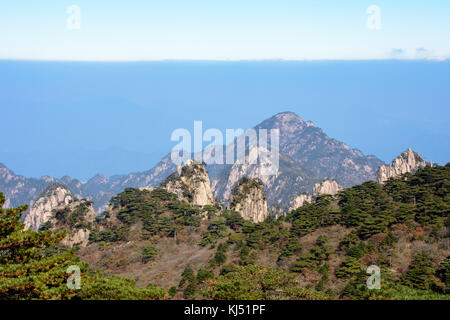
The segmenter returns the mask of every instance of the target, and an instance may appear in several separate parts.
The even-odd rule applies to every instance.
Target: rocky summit
[[[66,235],[61,242],[64,245],[71,247],[76,244],[83,247],[87,245],[90,233],[90,229],[96,218],[96,214],[91,201],[83,200],[78,200],[67,187],[59,183],[55,183],[46,188],[32,206],[25,216],[24,221],[25,229],[31,229],[35,231],[41,231],[52,230],[56,232],[66,231]]]
[[[276,115],[262,122],[255,128],[280,129],[280,152],[287,155],[296,160],[306,169],[310,171],[320,180],[329,178],[337,180],[343,187],[349,187],[370,180],[376,180],[376,171],[383,162],[376,157],[371,155],[367,156],[357,149],[353,149],[344,143],[328,137],[324,131],[316,126],[310,121],[305,121],[293,112],[284,112]]]
[[[395,158],[390,166],[386,165],[381,165],[377,172],[377,182],[383,183],[389,179],[397,177],[405,173],[412,173],[416,172],[420,168],[426,167],[426,163],[422,156],[418,153],[413,151],[412,149],[408,148],[408,149]]]
[[[209,177],[204,164],[194,162],[193,160],[188,160],[184,166],[178,166],[177,171],[167,178],[165,182],[162,184],[168,192],[175,193],[180,200],[186,201],[193,205],[203,206],[210,205],[215,205],[216,201],[213,196],[211,189]]]
[[[258,179],[242,178],[237,184],[232,192],[228,202],[228,210],[237,211],[244,219],[249,220],[255,223],[264,221],[268,215],[266,196],[263,183]]]
[[[325,194],[332,195],[336,195],[338,192],[343,190],[343,188],[336,180],[332,179],[327,179],[323,181],[315,184],[313,188],[313,195],[317,197],[317,196]]]
[[[55,183],[45,189],[31,207],[29,211],[26,215],[24,219],[25,229],[32,229],[36,231],[45,223],[51,219],[53,210],[58,208],[67,206],[75,200],[75,198],[71,190],[61,184]]]

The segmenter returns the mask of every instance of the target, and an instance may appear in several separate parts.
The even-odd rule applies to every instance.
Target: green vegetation
[[[71,293],[66,284],[68,277],[66,270],[69,265],[75,265],[79,263],[74,255],[73,251],[67,251],[57,254],[43,255],[42,251],[45,247],[52,246],[65,236],[65,232],[51,235],[51,231],[35,232],[31,230],[23,231],[24,226],[20,221],[21,213],[26,210],[27,206],[10,209],[2,209],[5,199],[4,195],[0,192],[0,248],[1,252],[0,259],[0,299],[66,299],[70,297]],[[82,269],[86,269],[85,264],[79,264]]]
[[[445,286],[444,292],[449,293],[450,287],[450,256],[449,256],[440,264],[436,273],[437,276]]]
[[[178,293],[178,289],[174,286],[172,286],[169,290],[168,292],[169,294],[172,298]]]
[[[348,257],[341,265],[336,271],[335,273],[338,278],[342,278],[358,274],[362,272],[363,270],[363,266],[356,257]]]
[[[102,273],[89,272],[87,264],[80,262],[78,257],[74,256],[74,250],[66,250],[57,246],[59,241],[65,237],[65,232],[54,234],[49,230],[41,232],[37,232],[30,230],[23,231],[24,226],[20,221],[21,213],[26,210],[27,206],[9,209],[1,209],[5,201],[4,195],[0,192],[0,247],[1,251],[0,260],[0,299],[70,299],[75,297],[85,299],[163,299],[166,295],[164,290],[153,285],[142,288],[136,288],[135,281],[121,277],[105,277]],[[77,266],[80,270],[81,284],[80,288],[69,289],[67,283],[72,273],[67,273],[69,266]]]
[[[135,281],[117,276],[107,277],[99,272],[93,272],[75,256],[75,250],[69,251],[57,244],[65,233],[51,234],[55,227],[52,223],[43,224],[39,232],[23,231],[18,218],[25,208],[0,210],[0,298],[69,299],[76,296],[85,299],[164,299],[168,298],[203,299],[449,299],[450,257],[448,246],[450,201],[450,164],[443,166],[427,167],[415,173],[389,180],[383,185],[371,181],[344,190],[335,196],[324,195],[279,219],[269,218],[260,223],[253,223],[243,219],[239,213],[213,206],[197,207],[177,199],[176,195],[159,188],[151,190],[127,189],[111,199],[111,209],[90,225],[85,222],[86,206],[55,211],[54,225],[65,224],[75,228],[90,227],[90,243],[101,257],[98,266],[108,274],[122,274],[132,262],[139,269],[152,270],[153,275],[168,291],[153,285],[136,288]],[[82,271],[82,290],[70,290],[65,286],[67,265],[78,264]],[[368,290],[366,282],[369,276],[366,271],[372,264],[382,269],[381,290]],[[242,189],[259,183],[249,179],[240,181]],[[181,267],[172,261],[188,261],[173,275],[165,271]],[[140,278],[143,273],[132,275],[142,285],[148,284]],[[175,259],[166,259],[171,254],[180,255]],[[236,193],[234,200],[244,195]]]
[[[328,195],[322,195],[317,198],[315,204],[307,204],[291,212],[290,217],[292,223],[291,234],[297,236],[303,236],[314,231],[318,228],[334,225],[340,221],[341,215],[333,206],[333,198]]]
[[[434,284],[435,286],[434,279],[435,270],[433,266],[433,259],[425,253],[419,253],[414,259],[407,272],[402,279],[404,284],[412,287],[417,289],[426,290],[431,289]]]
[[[237,184],[234,188],[231,194],[231,197],[230,208],[235,208],[236,205],[241,202],[252,189],[255,188],[262,190],[263,192],[264,198],[265,196],[265,192],[264,185],[260,179],[250,179],[246,177],[243,177]]]
[[[298,272],[303,273],[306,269],[313,270],[311,269],[319,270],[323,267],[323,263],[327,261],[330,254],[331,253],[329,247],[327,246],[328,238],[323,235],[318,237],[315,244],[311,249],[309,253],[299,256],[292,266],[292,272]]]
[[[157,250],[154,246],[150,245],[142,248],[142,259],[143,263],[146,263],[150,261],[154,260],[157,255]]]
[[[85,279],[82,284],[81,290],[76,293],[76,297],[87,300],[159,300],[167,298],[167,295],[164,289],[160,288],[155,285],[151,285],[141,288],[136,288],[135,281],[127,278],[116,276],[106,277],[101,273],[98,272],[92,275],[88,275]]]
[[[95,230],[90,234],[89,239],[90,241],[95,242],[113,242],[124,241],[127,239],[129,232],[128,228],[121,226],[123,227],[115,227],[115,226],[110,229],[99,231],[100,230]]]
[[[194,272],[192,268],[188,267],[183,271],[179,285],[180,289],[184,287],[183,295],[185,299],[193,298],[197,291],[197,279]]]
[[[215,255],[213,261],[212,261],[215,266],[224,264],[225,263],[227,258],[226,256],[226,252],[228,249],[228,245],[223,243],[219,245]]]
[[[90,208],[93,202],[87,201],[83,201],[77,206],[73,210],[69,207],[65,207],[65,208],[53,211],[53,214],[58,225],[62,225],[72,230],[75,229],[90,229],[91,225],[86,221],[86,215]]]
[[[211,281],[203,289],[203,294],[207,297],[212,299],[227,300],[251,300],[274,299],[292,299],[292,298],[309,300],[320,299],[328,299],[328,296],[319,292],[302,288],[297,285],[294,275],[280,270],[254,265],[247,266],[235,266],[235,268]]]
[[[142,237],[143,239],[154,236],[174,237],[178,231],[188,226],[199,227],[201,222],[200,213],[199,208],[193,207],[185,202],[177,200],[176,195],[168,192],[164,189],[158,188],[151,191],[128,188],[121,193],[111,199],[111,204],[116,213],[117,221],[112,222],[112,216],[108,215],[98,223],[99,227],[91,235],[90,240],[93,242],[99,242],[103,241],[110,242],[124,241],[128,239],[130,235],[129,230],[132,225],[141,221],[143,228]]]
[[[53,224],[50,220],[42,224],[41,225],[38,230],[40,232],[46,231],[51,229],[53,228]]]
[[[224,238],[227,234],[226,224],[224,220],[220,218],[212,221],[210,223],[207,229],[206,234],[205,232],[200,243],[201,246],[212,245],[213,245],[220,239]]]

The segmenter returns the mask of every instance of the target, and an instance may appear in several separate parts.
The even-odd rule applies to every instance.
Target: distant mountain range
[[[291,112],[284,112],[276,115],[255,126],[255,129],[280,129],[280,164],[278,174],[273,176],[261,176],[258,165],[239,164],[227,165],[208,165],[207,167],[214,195],[219,201],[225,203],[234,185],[244,176],[261,179],[264,183],[266,189],[268,205],[275,204],[286,207],[291,199],[302,192],[311,192],[314,184],[327,178],[334,179],[345,187],[356,185],[368,180],[376,180],[376,170],[385,163],[374,156],[367,156],[357,149],[352,149],[344,143],[328,137],[322,130],[309,121],[304,121],[297,115]],[[45,188],[54,183],[60,183],[68,187],[76,197],[93,200],[96,211],[100,212],[107,209],[110,198],[127,187],[139,188],[157,186],[177,168],[168,155],[158,162],[156,166],[147,171],[113,176],[109,178],[99,174],[84,183],[66,176],[60,179],[51,177],[33,178],[27,178],[16,174],[0,163],[0,191],[4,192],[7,199],[6,206],[10,207],[33,202]]]

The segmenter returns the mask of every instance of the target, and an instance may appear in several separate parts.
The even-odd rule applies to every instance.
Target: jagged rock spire
[[[426,166],[426,162],[420,154],[415,152],[409,148],[393,160],[391,166],[385,165],[380,166],[377,172],[377,182],[382,183],[386,181],[390,178],[399,176],[406,173],[413,173],[419,169]]]

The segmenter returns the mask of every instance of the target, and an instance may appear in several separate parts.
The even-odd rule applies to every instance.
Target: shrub
[[[414,288],[422,290],[428,290],[434,282],[433,278],[435,271],[433,267],[433,259],[425,253],[420,253],[415,256],[411,264],[408,269],[407,273],[402,278],[404,284],[412,286]]]
[[[53,225],[51,221],[50,220],[44,223],[39,227],[38,231],[41,232],[49,230],[53,228]]]
[[[335,272],[336,277],[340,278],[344,278],[350,276],[360,273],[363,269],[362,265],[356,258],[352,257],[348,257]]]
[[[201,246],[205,246],[209,244],[214,244],[220,239],[225,237],[227,233],[226,232],[226,226],[225,222],[221,219],[213,221],[212,221],[209,225],[207,230],[205,234],[204,234],[200,244]]]
[[[76,296],[82,299],[97,300],[158,300],[166,298],[166,294],[165,290],[154,285],[149,285],[146,287],[140,288],[136,288],[134,280],[129,279],[118,276],[105,277],[104,275],[98,272],[93,276],[91,275],[83,278],[83,282],[81,288],[81,290],[76,292]]]
[[[450,287],[450,256],[445,259],[439,266],[436,273],[439,278],[444,284],[446,287]]]
[[[219,245],[214,257],[214,261],[217,265],[221,265],[225,263],[227,258],[226,256],[226,252],[228,249],[228,245],[224,244],[221,244]]]
[[[210,279],[214,276],[213,275],[212,273],[201,268],[200,268],[197,273],[197,277],[196,278],[198,283],[201,283],[208,279]]]
[[[194,272],[191,267],[186,267],[183,272],[182,275],[179,285],[179,287],[181,287],[187,282],[191,282],[195,280],[195,276]]]
[[[189,299],[193,297],[196,294],[197,290],[197,284],[195,280],[191,282],[190,282],[186,288],[185,289],[183,294],[185,299]]]
[[[143,263],[146,263],[150,261],[154,260],[157,255],[157,250],[153,245],[149,245],[142,248],[142,259]]]
[[[169,294],[172,298],[178,293],[178,289],[174,286],[172,286],[169,290],[168,292]]]
[[[294,275],[281,270],[268,268],[261,266],[249,265],[244,267],[237,266],[233,267],[234,271],[230,271],[214,279],[204,291],[204,296],[212,299],[221,300],[251,300],[274,299],[326,299],[326,296],[313,290],[304,289],[299,287]]]

